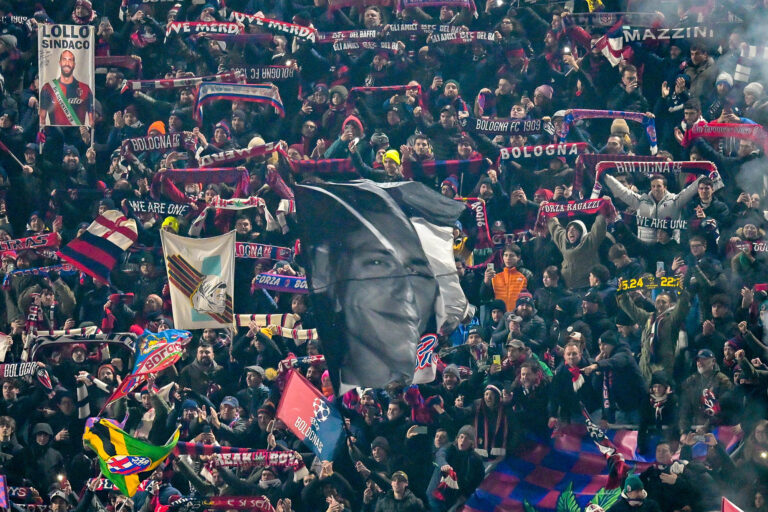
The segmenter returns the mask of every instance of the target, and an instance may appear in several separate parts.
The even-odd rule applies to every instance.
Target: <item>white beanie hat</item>
[[[756,82],[752,82],[744,87],[744,94],[748,94],[752,95],[756,97],[762,97],[764,89],[760,83]]]
[[[733,80],[732,76],[728,73],[726,72],[722,72],[717,76],[716,83],[717,84],[723,82],[727,83],[729,87],[733,88]]]

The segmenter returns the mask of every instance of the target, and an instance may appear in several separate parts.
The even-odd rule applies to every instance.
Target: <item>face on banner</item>
[[[395,346],[389,340],[418,340],[433,310],[436,296],[436,284],[416,236],[403,236],[407,231],[405,225],[401,236],[390,236],[391,248],[363,225],[354,230],[349,230],[344,242],[345,250],[339,255],[336,271],[340,283],[336,289],[343,313],[348,336],[362,341],[361,349],[376,351],[385,367],[391,367],[386,361],[394,362],[401,358],[412,360],[411,354],[404,351],[386,349]],[[375,225],[380,226],[393,221],[385,215],[373,217]],[[371,368],[358,368],[366,373],[377,370]]]
[[[94,26],[54,25],[42,24],[40,28],[38,43],[39,57],[40,115],[40,126],[93,126],[94,98],[94,52]]]
[[[377,189],[362,184],[355,186],[334,186],[328,193],[310,191],[304,199],[302,214],[316,219],[313,229],[302,241],[302,247],[307,247],[312,290],[319,309],[325,311],[323,328],[329,332],[328,341],[332,364],[340,369],[340,381],[345,384],[386,383],[398,378],[410,379],[413,373],[418,341],[434,314],[437,295],[437,283],[415,229],[396,204]]]

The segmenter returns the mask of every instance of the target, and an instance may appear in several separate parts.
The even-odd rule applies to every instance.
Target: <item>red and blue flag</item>
[[[345,437],[344,422],[340,413],[333,403],[327,400],[319,390],[297,371],[293,370],[288,373],[285,389],[277,410],[277,417],[322,460],[329,461],[334,460],[335,456]]]
[[[636,474],[643,471],[654,462],[637,452],[638,431],[632,430],[610,430],[598,432],[587,432],[586,425],[568,425],[557,432],[550,443],[530,441],[518,452],[497,465],[494,471],[488,475],[467,502],[464,511],[469,512],[523,512],[526,500],[540,512],[556,511],[558,498],[570,486],[577,502],[583,509],[600,489],[616,487],[615,478],[610,473],[617,470],[615,452]],[[740,437],[734,428],[722,426],[714,430],[715,437],[731,452],[738,444]],[[694,458],[704,445],[700,443],[693,446]]]

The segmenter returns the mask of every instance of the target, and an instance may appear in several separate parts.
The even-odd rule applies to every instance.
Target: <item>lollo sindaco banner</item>
[[[94,27],[90,26],[41,24],[38,37],[39,101],[40,127],[49,126],[93,126],[94,106]]]

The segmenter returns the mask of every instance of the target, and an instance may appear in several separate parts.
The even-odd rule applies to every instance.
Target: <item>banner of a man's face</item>
[[[388,187],[361,180],[349,183],[316,186],[300,185],[296,190],[298,223],[304,227],[300,236],[304,265],[307,270],[312,303],[318,318],[318,328],[334,386],[382,387],[394,380],[411,381],[416,364],[416,348],[423,333],[436,331],[436,318],[445,318],[447,309],[442,298],[451,277],[458,283],[452,249],[451,228],[464,206],[417,183]],[[447,240],[427,232],[428,226],[447,231]],[[431,260],[427,253],[443,258],[448,269]],[[459,286],[457,295],[451,302],[466,301]]]
[[[39,62],[39,106],[40,126],[94,126],[94,27],[74,25],[51,25],[45,24],[40,26],[38,38]]]

